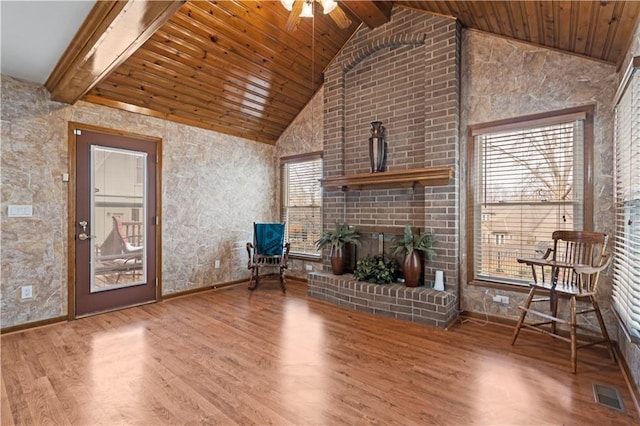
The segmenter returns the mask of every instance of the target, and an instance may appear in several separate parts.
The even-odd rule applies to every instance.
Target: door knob
[[[83,241],[89,239],[93,238],[96,236],[88,235],[84,232],[80,234],[79,233],[78,238]]]

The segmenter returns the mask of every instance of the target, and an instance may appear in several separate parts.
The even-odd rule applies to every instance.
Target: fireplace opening
[[[356,229],[360,236],[361,245],[359,247],[352,244],[345,245],[345,272],[354,273],[357,261],[367,256],[382,255],[397,261],[403,275],[403,266],[404,254],[393,254],[390,249],[397,238],[400,239],[404,236],[404,227],[374,226],[358,225]],[[420,228],[413,228],[413,233],[420,233]]]

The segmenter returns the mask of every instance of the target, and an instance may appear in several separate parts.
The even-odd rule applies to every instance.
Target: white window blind
[[[283,159],[282,164],[281,176],[282,182],[282,221],[286,223],[285,239],[291,243],[291,253],[315,257],[320,257],[319,252],[315,249],[314,242],[319,239],[322,231],[322,189],[319,181],[322,177],[322,158],[318,153],[309,156],[299,157],[289,160]]]
[[[625,324],[628,332],[640,339],[640,75],[637,67],[615,109],[616,117],[615,129],[616,177],[616,226],[613,297],[615,308]]]
[[[541,257],[552,244],[551,237],[554,230],[584,229],[584,202],[585,198],[584,171],[584,113],[553,117],[543,120],[511,122],[506,126],[491,125],[473,132],[474,175],[472,184],[474,208],[473,221],[473,257],[474,279],[503,283],[524,284],[530,281],[531,269],[517,262],[517,257]]]

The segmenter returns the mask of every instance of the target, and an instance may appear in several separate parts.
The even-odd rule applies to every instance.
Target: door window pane
[[[91,258],[91,293],[136,285],[145,284],[147,275],[145,238],[146,198],[147,185],[146,176],[147,153],[104,147],[91,145],[91,186],[94,190],[91,196],[91,220],[94,245]]]

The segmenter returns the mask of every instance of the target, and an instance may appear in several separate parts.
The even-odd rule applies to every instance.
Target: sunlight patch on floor
[[[471,394],[478,395],[473,404],[479,424],[492,423],[509,419],[515,423],[526,423],[529,418],[536,418],[535,408],[540,406],[557,407],[558,412],[571,412],[572,401],[571,396],[573,392],[571,387],[557,378],[546,375],[540,365],[535,365],[528,368],[522,366],[522,361],[516,361],[508,357],[497,358],[493,356],[479,359],[477,367],[479,374],[474,384],[477,390]]]

